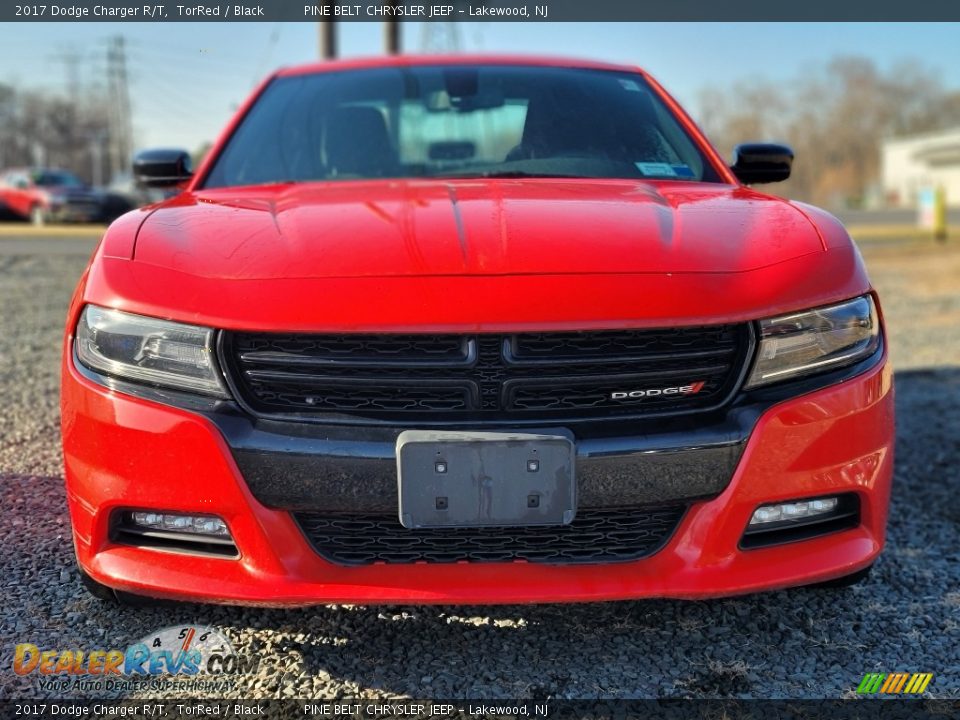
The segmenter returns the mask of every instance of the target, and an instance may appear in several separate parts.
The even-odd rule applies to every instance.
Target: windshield
[[[254,184],[382,178],[476,177],[554,177],[637,178],[721,181],[701,151],[639,74],[601,70],[527,66],[446,65],[363,69],[280,77],[271,82],[230,139],[203,183],[208,188]]]

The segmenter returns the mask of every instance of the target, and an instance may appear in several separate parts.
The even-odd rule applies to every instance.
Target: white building
[[[882,148],[882,182],[884,195],[889,205],[903,207],[916,207],[918,194],[921,189],[942,186],[945,190],[948,207],[960,207],[960,127],[949,130],[940,131],[884,141]]]

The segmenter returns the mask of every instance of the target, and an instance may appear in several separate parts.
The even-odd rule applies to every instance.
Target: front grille
[[[740,378],[750,349],[750,327],[741,324],[690,328],[580,332],[545,332],[514,334],[439,335],[317,335],[265,333],[223,333],[221,359],[240,400],[259,415],[336,415],[369,420],[430,421],[561,419],[612,417],[705,410],[719,406],[730,396]],[[668,393],[637,398],[614,399],[614,392],[671,388],[703,383],[697,394]]]
[[[573,522],[564,526],[539,526],[495,528],[408,529],[402,526],[395,515],[350,514],[330,515],[299,513],[295,516],[305,535],[317,553],[327,560],[342,565],[434,563],[522,561],[553,564],[604,563],[636,560],[653,554],[665,545],[683,517],[685,505],[655,508],[631,507],[579,509]]]

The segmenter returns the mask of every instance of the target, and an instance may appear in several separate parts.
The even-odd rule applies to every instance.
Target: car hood
[[[523,179],[433,181],[351,181],[187,192],[157,208],[141,226],[135,245],[134,260],[198,276],[240,279],[420,276],[744,272],[824,250],[822,240],[808,218],[788,202],[739,187],[705,183]]]

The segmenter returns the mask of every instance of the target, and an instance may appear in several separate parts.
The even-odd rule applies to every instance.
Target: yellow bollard
[[[945,188],[941,185],[936,188],[934,192],[933,205],[933,232],[935,240],[946,241],[947,237],[947,214],[946,193]]]

